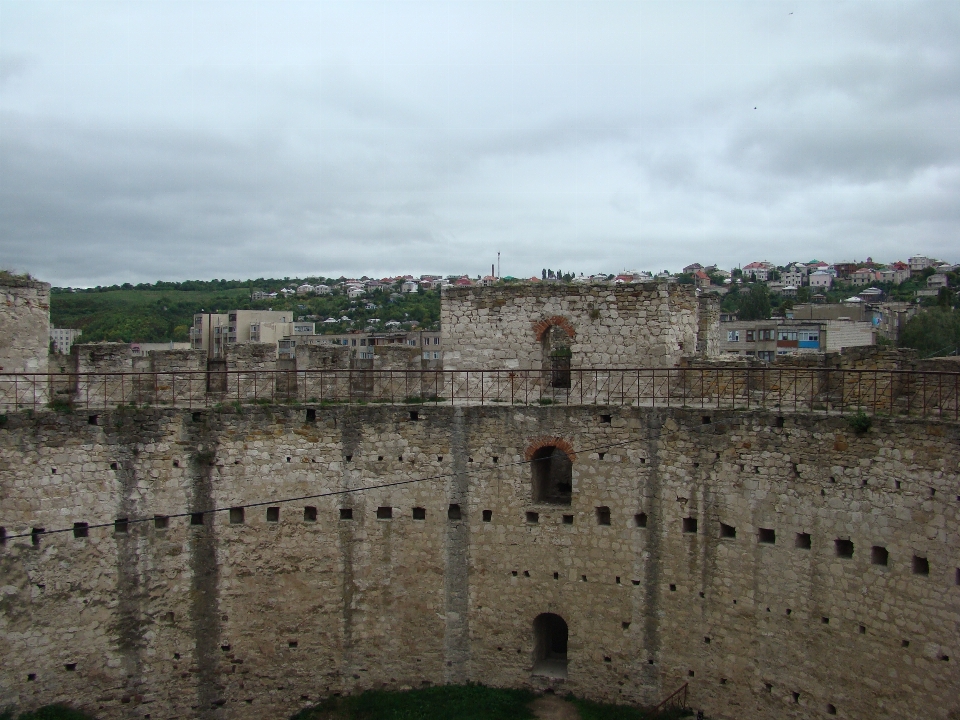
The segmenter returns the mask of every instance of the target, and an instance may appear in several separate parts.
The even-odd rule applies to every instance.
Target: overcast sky
[[[852,1],[577,2],[513,0],[471,2],[189,1],[0,0],[0,266],[26,271],[60,286],[197,278],[418,273],[487,273],[500,250],[503,275],[530,276],[545,267],[580,272],[676,269],[694,261],[730,267],[755,261],[897,259],[920,253],[960,262],[960,2]]]

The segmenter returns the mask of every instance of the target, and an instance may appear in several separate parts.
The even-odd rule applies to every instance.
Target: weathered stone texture
[[[481,288],[444,288],[441,310],[445,368],[463,370],[540,369],[544,363],[542,337],[547,326],[561,327],[570,338],[571,361],[572,367],[599,368],[671,367],[683,356],[717,349],[716,338],[710,340],[709,321],[701,324],[700,311],[703,306],[705,317],[715,315],[712,300],[698,298],[692,286],[681,286],[674,283],[652,283],[616,286],[584,285],[497,286]]]
[[[6,276],[0,279],[0,373],[47,373],[47,359],[50,343],[49,318],[50,284],[25,278]]]
[[[870,432],[854,435],[845,419],[765,413],[570,407],[415,407],[385,405],[316,407],[312,423],[303,408],[259,407],[237,412],[150,410],[102,413],[92,426],[86,416],[10,414],[0,430],[0,520],[8,535],[91,523],[88,538],[64,534],[8,539],[0,551],[0,701],[26,708],[63,700],[92,708],[101,718],[281,718],[331,692],[471,680],[506,686],[551,687],[595,698],[651,703],[689,681],[692,704],[713,719],[817,718],[832,704],[841,718],[947,718],[960,710],[959,429],[954,424],[876,418]],[[569,507],[533,503],[528,448],[551,436],[569,443],[573,457],[573,496]],[[561,615],[570,626],[568,679],[532,677],[533,618],[546,611]],[[853,557],[838,557],[836,539],[853,541]],[[872,546],[886,548],[888,565],[872,564]],[[929,575],[914,574],[914,555],[929,560]],[[232,523],[228,508],[245,506],[242,523]],[[598,525],[598,507],[610,508],[610,525]],[[222,509],[191,525],[191,513]],[[127,532],[114,532],[117,518],[128,518]],[[798,546],[798,533],[809,533],[810,548]]]

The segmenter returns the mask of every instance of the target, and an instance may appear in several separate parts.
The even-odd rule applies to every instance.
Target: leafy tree
[[[811,298],[811,291],[809,286],[805,286],[797,288],[796,301],[799,303],[806,303],[810,302]]]
[[[951,354],[960,352],[960,310],[938,307],[923,310],[907,321],[901,333],[900,346],[916,349],[921,356],[928,357]]]
[[[766,285],[762,283],[754,283],[750,288],[749,292],[742,294],[737,317],[741,320],[752,320],[769,319],[771,315],[771,305],[769,291]]]

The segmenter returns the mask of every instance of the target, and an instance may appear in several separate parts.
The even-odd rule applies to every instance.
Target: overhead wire
[[[483,471],[487,468],[475,469],[434,475],[354,488],[347,488],[306,495],[267,500],[225,507],[217,507],[210,509],[164,515],[161,517],[169,519],[190,517],[198,515],[205,516],[232,510],[254,508],[266,506],[287,504],[300,501],[347,495],[457,477]],[[5,535],[3,541],[21,538],[33,538],[76,531],[77,526],[50,530],[35,528],[32,532]],[[120,521],[130,524],[149,522],[159,516],[137,518],[121,518],[108,522],[83,525],[85,530],[113,527]],[[578,451],[588,453],[624,446],[639,440],[635,438],[626,441],[588,448]],[[505,468],[529,464],[549,458],[540,458],[503,464],[498,467]]]

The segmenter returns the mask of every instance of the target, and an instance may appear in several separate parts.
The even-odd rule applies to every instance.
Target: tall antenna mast
[[[498,250],[497,257],[497,270],[496,274],[498,281],[501,277],[500,272],[500,253]]]

